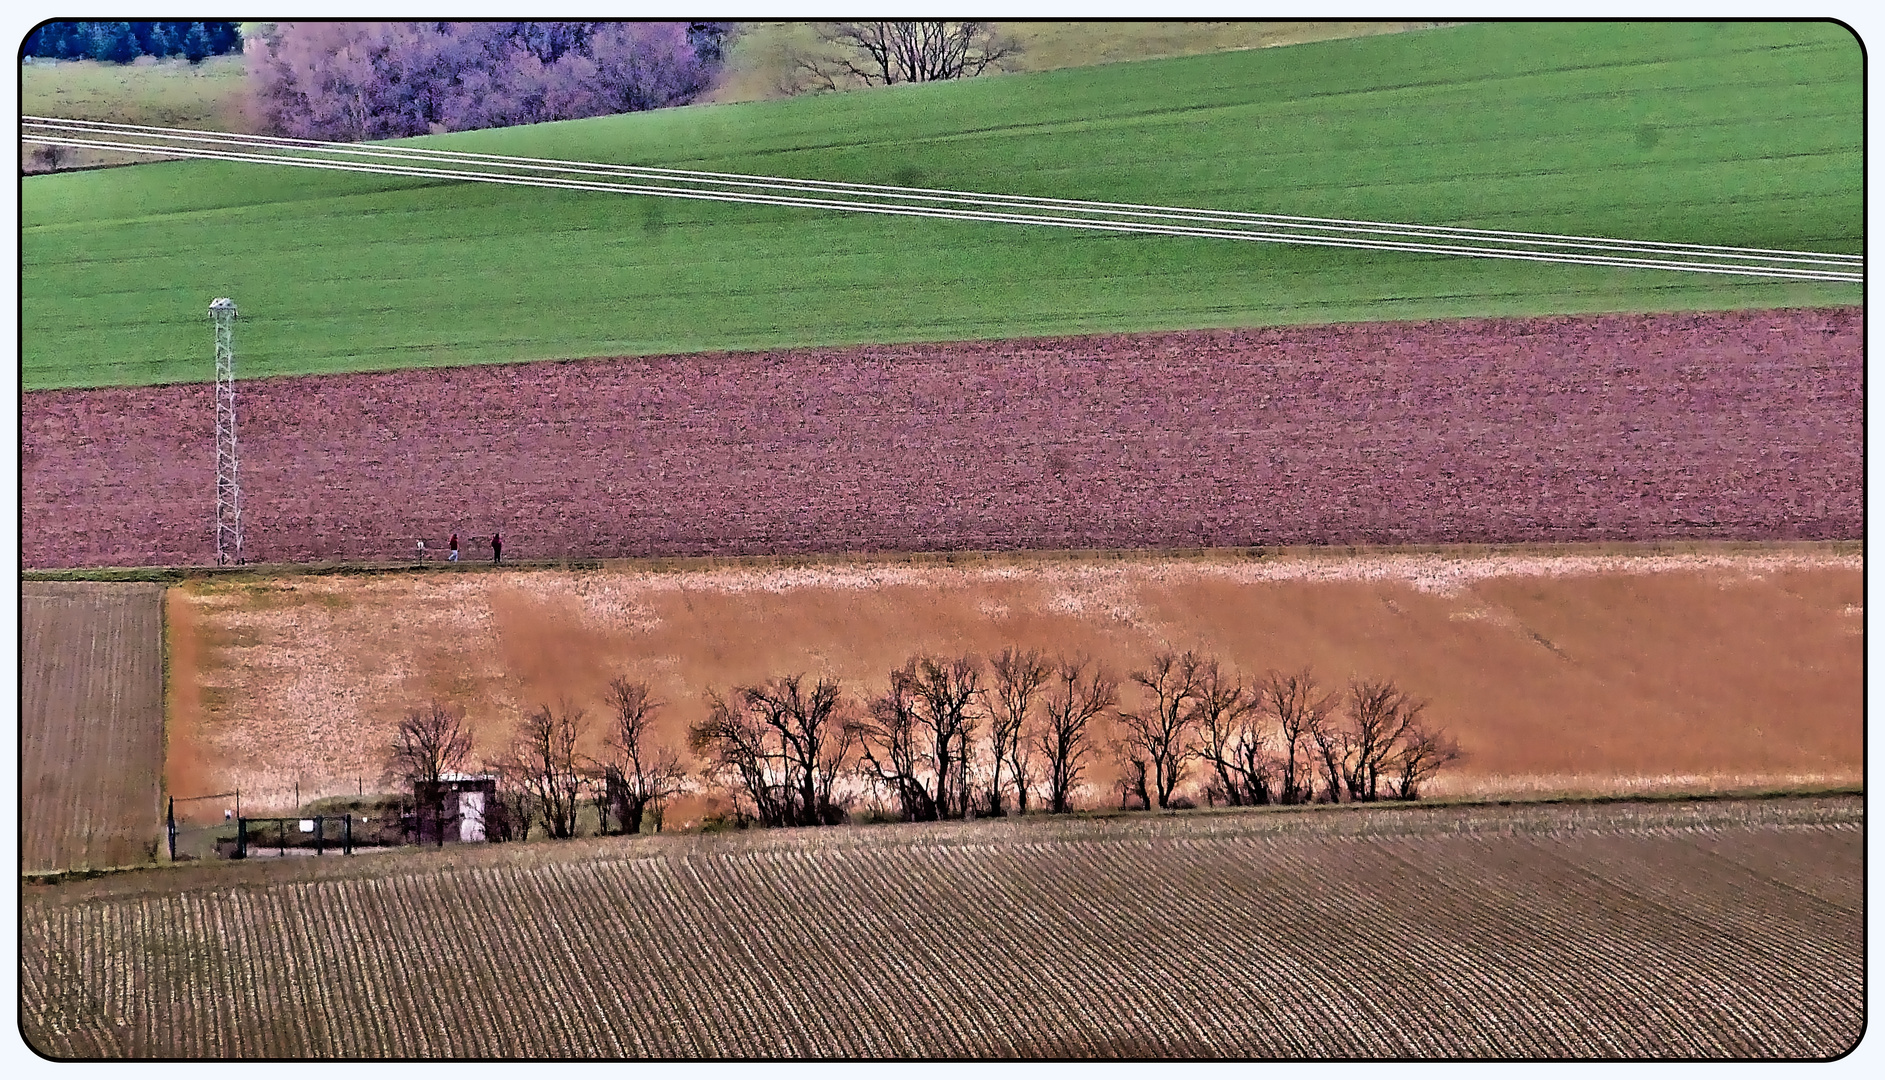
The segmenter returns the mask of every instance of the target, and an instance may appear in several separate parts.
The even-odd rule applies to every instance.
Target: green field
[[[27,389],[207,379],[209,298],[233,295],[245,314],[238,344],[245,376],[676,351],[1451,316],[1859,303],[1861,287],[915,220],[206,163],[163,163],[22,181],[22,382]],[[1053,196],[1704,243],[1858,252],[1862,242],[1862,55],[1853,36],[1833,23],[1531,24],[1476,25],[1212,55],[438,136],[420,142],[480,151]]]
[[[1029,72],[1297,44],[1306,42],[1398,32],[1433,24],[1394,22],[1187,21],[1132,21],[994,22],[992,31],[1019,47],[1001,63],[1002,71]],[[728,53],[726,65],[706,100],[724,103],[776,99],[790,96],[795,58],[828,54],[829,50],[819,39],[816,24],[804,22],[745,22]]]

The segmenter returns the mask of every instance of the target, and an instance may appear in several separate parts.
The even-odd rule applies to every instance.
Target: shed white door
[[[461,792],[459,796],[460,814],[460,840],[467,842],[480,842],[485,840],[484,815],[484,792]]]

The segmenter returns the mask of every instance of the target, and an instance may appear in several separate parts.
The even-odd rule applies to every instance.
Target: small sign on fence
[[[303,833],[311,833],[315,831],[315,823],[313,819],[300,819],[299,824],[299,831]]]

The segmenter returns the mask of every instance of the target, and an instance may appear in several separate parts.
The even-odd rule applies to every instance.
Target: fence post
[[[168,797],[166,821],[166,826],[169,856],[171,862],[176,862],[176,841],[177,831],[174,816],[174,796]]]
[[[247,831],[246,827],[247,819],[239,816],[237,820],[238,826],[237,845],[234,857],[238,859],[246,858],[247,840]]]
[[[351,813],[344,815],[344,829],[343,850],[344,854],[349,856],[352,854],[351,819]]]
[[[317,856],[324,854],[324,829],[325,817],[318,816],[314,818],[315,825],[316,845],[315,844]]]

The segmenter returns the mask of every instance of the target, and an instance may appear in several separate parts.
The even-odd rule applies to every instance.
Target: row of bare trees
[[[652,699],[647,685],[618,677],[610,683],[603,697],[608,711],[600,755],[590,756],[581,749],[592,737],[593,722],[586,711],[562,702],[556,709],[544,704],[524,717],[508,750],[484,768],[497,779],[499,806],[489,819],[495,838],[525,839],[534,823],[556,839],[575,836],[578,812],[586,795],[594,803],[599,831],[608,832],[611,815],[622,833],[640,833],[645,818],[659,832],[666,803],[684,788],[688,774],[676,752],[653,738],[652,719],[662,703]],[[434,799],[444,779],[465,769],[473,745],[462,714],[435,701],[426,708],[409,711],[399,724],[387,760],[387,777]]]
[[[885,689],[854,701],[835,678],[789,675],[706,695],[707,717],[688,730],[687,748],[700,760],[699,779],[730,797],[735,821],[769,827],[841,824],[862,798],[876,815],[923,821],[1071,809],[1096,755],[1109,754],[1118,765],[1122,807],[1173,809],[1196,805],[1179,791],[1190,783],[1212,804],[1249,805],[1416,799],[1431,776],[1462,756],[1453,740],[1425,720],[1425,706],[1388,679],[1354,680],[1341,692],[1323,692],[1310,671],[1270,672],[1249,681],[1198,652],[1162,653],[1128,676],[1137,707],[1122,708],[1121,684],[1101,662],[1009,647],[994,657],[917,655],[889,674]],[[585,796],[592,800],[601,831],[641,832],[645,819],[659,830],[666,802],[689,787],[690,775],[676,751],[653,737],[653,718],[661,707],[645,684],[618,677],[606,688],[606,726],[599,741],[586,711],[567,705],[539,707],[524,718],[508,751],[487,767],[498,777],[501,817],[513,835],[526,835],[534,822],[552,837],[572,837]],[[435,703],[408,714],[396,733],[387,771],[418,791],[463,768],[471,743],[460,715]],[[602,751],[592,757],[581,748],[598,740]]]
[[[1271,672],[1249,685],[1223,670],[1215,659],[1189,652],[1161,654],[1130,679],[1144,690],[1145,707],[1133,712],[1120,711],[1120,736],[1114,746],[1126,773],[1121,792],[1126,805],[1169,807],[1192,762],[1203,762],[1209,774],[1203,791],[1209,801],[1235,805],[1416,799],[1427,779],[1462,756],[1456,742],[1424,719],[1426,703],[1410,696],[1391,679],[1365,679],[1351,682],[1344,692],[1322,693],[1311,671]]]
[[[880,811],[913,822],[1023,812],[1040,803],[1051,813],[1067,813],[1095,754],[1110,751],[1121,768],[1122,805],[1164,809],[1193,805],[1177,792],[1203,762],[1205,799],[1234,805],[1415,799],[1432,775],[1461,756],[1456,743],[1424,720],[1425,707],[1390,680],[1356,680],[1342,693],[1322,693],[1311,672],[1271,673],[1250,684],[1197,652],[1165,653],[1128,677],[1142,699],[1137,709],[1120,708],[1120,684],[1100,662],[1008,648],[994,658],[917,656],[889,674],[888,687],[847,712],[839,683],[823,678],[808,692],[800,675],[738,688],[730,700],[709,694],[710,718],[692,729],[690,746],[707,761],[707,777],[732,795],[738,816],[766,825],[829,824],[846,817],[837,786],[848,773]]]

